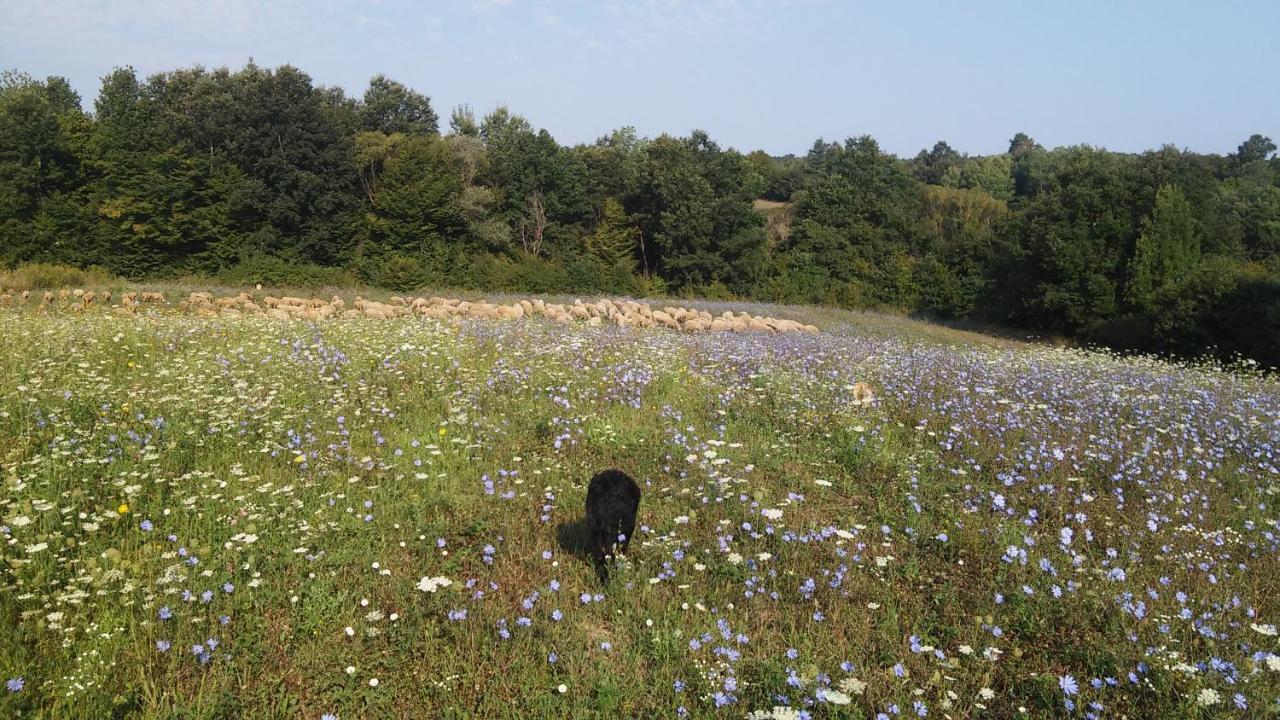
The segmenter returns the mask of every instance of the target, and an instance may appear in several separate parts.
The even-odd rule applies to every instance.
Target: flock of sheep
[[[335,295],[330,299],[262,296],[260,300],[251,292],[245,291],[232,296],[219,297],[209,292],[191,292],[187,298],[176,305],[179,310],[203,316],[222,315],[262,315],[283,320],[296,319],[315,321],[336,317],[350,318],[359,317],[382,319],[406,316],[433,318],[468,318],[498,320],[519,320],[540,317],[565,326],[580,321],[593,326],[608,322],[621,327],[662,327],[685,332],[717,331],[779,333],[796,332],[818,334],[818,328],[791,320],[725,311],[717,316],[704,310],[667,306],[657,310],[643,302],[603,299],[592,302],[575,301],[571,304],[549,303],[537,298],[504,304],[436,297],[392,297],[385,303],[356,296],[349,309],[341,297]],[[53,308],[87,309],[94,304],[111,305],[113,293],[62,289],[58,293],[44,292],[38,304],[39,311],[46,312]],[[144,303],[167,304],[164,293],[131,291],[120,294],[112,312],[121,316],[133,315]],[[29,303],[34,296],[29,290],[16,295],[0,292],[0,307]]]

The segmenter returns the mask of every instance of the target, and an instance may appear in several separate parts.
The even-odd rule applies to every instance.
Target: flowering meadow
[[[810,310],[821,334],[700,333],[527,322],[337,319],[314,323],[254,317],[196,317],[158,308],[121,319],[104,310],[43,314],[0,308],[0,713],[6,717],[291,718],[499,717],[950,718],[1207,718],[1280,716],[1280,383],[1265,374],[1012,343],[879,316]],[[606,466],[635,475],[645,493],[630,554],[601,585],[582,551],[585,483]],[[876,398],[854,397],[854,383],[870,384]]]

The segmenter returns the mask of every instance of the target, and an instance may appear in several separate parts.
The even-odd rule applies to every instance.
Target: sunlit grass
[[[37,314],[28,308],[0,311],[0,519],[4,569],[0,579],[0,675],[22,687],[0,693],[0,711],[51,717],[638,717],[775,715],[929,717],[1190,717],[1274,714],[1279,689],[1276,508],[1280,392],[1272,378],[997,341],[898,318],[802,308],[769,308],[769,313],[822,325],[820,337],[551,326],[546,323],[331,320],[319,325],[254,318],[198,318],[155,309],[124,319],[102,312]],[[637,476],[645,493],[632,555],[603,588],[578,549],[577,527],[589,475],[612,464]],[[858,405],[847,388],[862,380],[880,390],[875,404]]]

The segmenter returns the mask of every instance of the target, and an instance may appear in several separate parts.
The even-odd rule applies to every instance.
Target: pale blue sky
[[[469,103],[481,114],[503,102],[565,143],[588,142],[618,126],[635,125],[642,136],[704,128],[723,146],[802,154],[818,136],[833,140],[869,132],[889,151],[908,156],[942,138],[963,152],[1002,152],[1013,133],[1024,130],[1046,146],[1085,143],[1132,152],[1169,143],[1205,152],[1230,152],[1252,132],[1280,138],[1280,0],[1245,2],[1108,1],[824,2],[817,0],[663,0],[576,2],[541,0],[327,0],[260,3],[244,0],[97,2],[2,0],[0,4],[0,67],[67,76],[89,105],[103,76],[115,65],[132,65],[143,74],[195,64],[241,66],[251,56],[261,65],[295,64],[320,84],[339,85],[359,96],[370,76],[380,71],[429,95],[442,119],[456,103]]]

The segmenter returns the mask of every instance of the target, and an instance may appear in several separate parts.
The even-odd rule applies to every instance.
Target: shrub
[[[429,273],[423,263],[416,258],[405,255],[392,255],[381,262],[374,272],[372,279],[375,285],[398,292],[410,292],[428,284]]]
[[[722,282],[718,280],[698,287],[692,296],[704,298],[710,300],[730,301],[736,299],[734,293]]]
[[[359,284],[359,280],[354,273],[342,268],[322,266],[308,263],[292,263],[275,256],[262,255],[246,259],[240,263],[219,273],[217,278],[220,283],[237,286],[260,284],[279,287],[301,287],[305,288],[353,286]]]
[[[1228,361],[1244,356],[1269,367],[1280,367],[1280,281],[1259,266],[1239,263],[1228,258],[1218,257],[1206,261],[1180,280],[1167,285],[1155,293],[1144,313],[1119,317],[1099,325],[1088,336],[1092,342],[1123,350],[1166,353],[1189,357],[1208,355]]]
[[[121,284],[121,280],[103,269],[95,266],[87,269],[82,269],[66,265],[45,263],[32,263],[21,265],[11,271],[0,272],[0,287],[16,290],[41,290],[73,286],[104,286]]]

